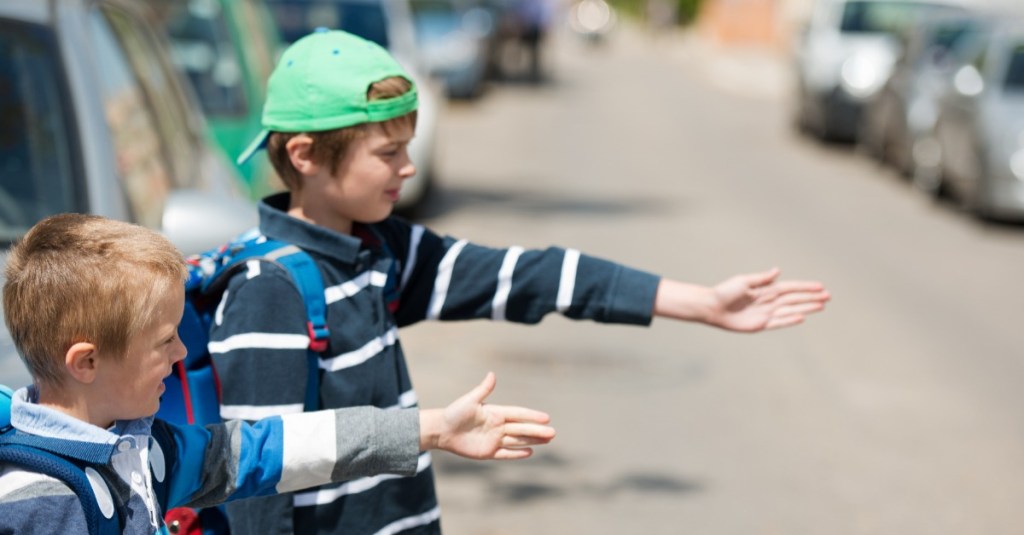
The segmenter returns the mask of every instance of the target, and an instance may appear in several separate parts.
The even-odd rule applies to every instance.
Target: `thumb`
[[[750,287],[755,288],[761,287],[770,284],[775,281],[780,274],[780,269],[776,267],[766,271],[750,275],[747,280]]]
[[[477,404],[482,404],[485,400],[494,390],[496,383],[496,375],[492,372],[488,372],[488,373],[480,384],[473,388],[466,396]]]

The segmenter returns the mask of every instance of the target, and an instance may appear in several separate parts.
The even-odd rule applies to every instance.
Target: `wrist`
[[[667,279],[663,279],[660,284],[656,296],[654,314],[663,317],[692,322],[709,323],[714,315],[714,311],[717,305],[718,299],[715,289],[705,286],[692,284]]]
[[[443,409],[426,409],[420,411],[419,415],[420,423],[420,451],[426,451],[439,448],[441,432],[443,423]]]

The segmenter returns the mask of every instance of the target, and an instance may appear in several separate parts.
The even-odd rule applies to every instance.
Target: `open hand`
[[[734,276],[713,287],[713,293],[717,303],[711,309],[706,320],[708,324],[739,332],[754,332],[791,326],[801,323],[806,315],[822,310],[830,297],[820,282],[808,281],[778,281],[779,269],[775,268],[765,272]]]
[[[554,438],[555,430],[547,424],[551,418],[545,413],[527,408],[484,404],[485,399],[493,392],[496,382],[494,372],[489,372],[483,382],[442,410],[438,409],[421,411],[421,435],[427,438],[425,444],[421,439],[421,449],[438,448],[472,459],[522,459],[532,455],[532,446],[546,444]]]

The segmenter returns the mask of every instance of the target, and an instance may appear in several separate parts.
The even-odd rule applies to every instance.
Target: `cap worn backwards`
[[[270,132],[311,132],[337,129],[365,123],[386,121],[409,113],[417,109],[417,90],[411,78],[400,65],[386,50],[375,43],[343,31],[320,28],[297,41],[284,52],[268,81],[267,94],[262,116],[262,131],[238,158],[240,165],[265,146]],[[386,99],[368,100],[368,90],[372,84],[391,77],[401,77],[413,84],[411,90],[400,96]]]

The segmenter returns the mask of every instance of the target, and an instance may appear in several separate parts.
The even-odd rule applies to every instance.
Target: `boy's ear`
[[[65,366],[71,376],[78,382],[88,384],[92,383],[95,379],[98,366],[97,349],[95,345],[89,342],[77,342],[68,349],[65,356]]]
[[[310,176],[316,174],[319,170],[319,166],[312,158],[312,153],[313,139],[309,136],[305,134],[298,134],[289,139],[285,146],[287,152],[292,166],[301,174],[305,176]]]

